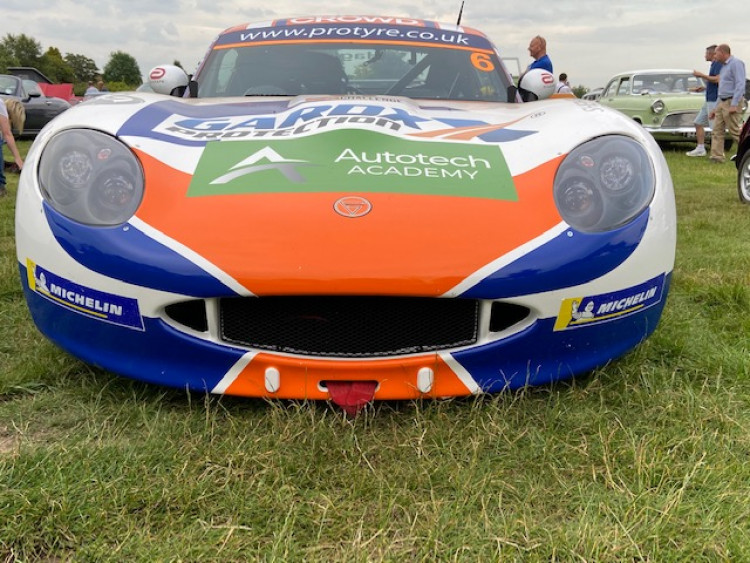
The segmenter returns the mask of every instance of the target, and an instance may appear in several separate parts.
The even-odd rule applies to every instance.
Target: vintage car
[[[592,371],[629,351],[655,330],[666,302],[675,256],[676,226],[673,188],[667,165],[654,139],[632,120],[595,102],[553,97],[555,76],[539,69],[523,75],[517,89],[489,38],[472,28],[415,19],[365,16],[335,16],[288,19],[233,27],[218,35],[190,82],[182,69],[166,64],[150,71],[150,91],[106,95],[69,109],[35,140],[20,179],[16,220],[17,255],[24,292],[35,324],[54,342],[77,357],[123,376],[196,391],[268,398],[331,400],[351,413],[373,400],[455,397],[546,383]]]
[[[0,75],[0,98],[15,98],[21,101],[25,110],[25,124],[21,136],[34,137],[50,121],[55,117],[70,108],[71,104],[65,100],[58,98],[45,96],[36,82],[11,75]]]
[[[595,88],[586,92],[581,98],[585,100],[589,100],[594,101],[599,100],[602,94],[604,88]]]
[[[684,141],[695,137],[695,128],[694,121],[705,101],[705,87],[701,79],[694,76],[692,70],[669,69],[653,69],[620,73],[609,80],[599,100],[601,104],[618,110],[639,123],[659,141]],[[710,128],[707,128],[707,137],[710,137]]]
[[[737,185],[739,198],[741,202],[750,204],[750,119],[747,119],[740,133],[738,146],[736,155],[732,157],[738,170]]]

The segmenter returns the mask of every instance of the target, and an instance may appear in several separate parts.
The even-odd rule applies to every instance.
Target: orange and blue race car
[[[69,109],[41,131],[29,153],[19,184],[16,221],[17,255],[25,294],[34,322],[46,336],[73,355],[118,374],[158,384],[249,397],[332,400],[352,413],[373,400],[455,397],[541,384],[585,373],[626,353],[655,330],[667,297],[675,257],[676,225],[672,181],[659,147],[640,125],[598,103],[553,95],[555,77],[543,70],[527,72],[515,85],[490,39],[472,28],[413,19],[364,16],[332,16],[279,20],[232,27],[219,35],[192,77],[168,64],[151,70],[148,91],[104,95]]]

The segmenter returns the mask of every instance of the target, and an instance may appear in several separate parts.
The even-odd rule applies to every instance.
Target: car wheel
[[[738,193],[740,201],[747,204],[750,204],[750,150],[746,150],[739,165],[737,181]]]

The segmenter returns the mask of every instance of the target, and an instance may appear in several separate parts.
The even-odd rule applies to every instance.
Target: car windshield
[[[26,91],[29,95],[35,95],[42,96],[43,94],[37,82],[30,80],[23,80],[22,82],[24,87]]]
[[[310,94],[399,95],[417,98],[495,101],[507,101],[510,81],[496,55],[486,49],[439,47],[416,44],[381,43],[357,41],[337,41],[333,42],[306,42],[286,44],[230,45],[214,49],[196,76],[199,97],[236,96],[289,96]]]
[[[16,79],[10,76],[0,76],[0,94],[9,95],[14,95],[16,92],[17,84]]]
[[[643,94],[684,93],[694,92],[703,87],[703,84],[700,79],[688,73],[666,73],[662,74],[633,75],[633,88],[632,93],[636,95]]]

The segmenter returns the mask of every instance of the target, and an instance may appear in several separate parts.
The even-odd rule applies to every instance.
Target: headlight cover
[[[644,148],[632,139],[617,134],[597,138],[582,144],[568,154],[558,169],[554,183],[554,197],[556,205],[563,219],[574,228],[583,232],[604,232],[623,226],[641,213],[651,203],[655,188],[655,175],[651,159]]]
[[[656,114],[660,114],[664,111],[665,107],[665,103],[661,100],[657,100],[652,103],[651,108],[652,112]]]
[[[129,148],[115,138],[102,132],[84,129],[71,129],[56,134],[42,151],[39,168],[39,179],[43,197],[59,212],[67,217],[80,223],[98,226],[110,226],[122,224],[132,217],[142,200],[144,187],[144,175],[139,162]]]

